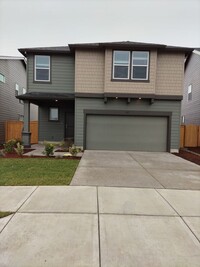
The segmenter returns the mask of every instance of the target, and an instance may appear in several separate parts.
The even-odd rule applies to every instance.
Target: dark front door
[[[74,113],[70,113],[66,112],[65,115],[65,139],[71,138],[69,139],[74,139]]]

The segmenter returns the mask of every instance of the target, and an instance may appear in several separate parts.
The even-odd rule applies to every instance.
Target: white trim
[[[50,82],[50,70],[51,66],[50,57],[49,55],[35,55],[34,58],[34,81],[39,82]],[[36,79],[36,58],[38,56],[48,57],[49,59],[49,67],[38,67],[37,69],[47,69],[49,72],[49,79],[47,80],[40,80]]]
[[[191,101],[192,99],[192,84],[190,84],[188,85],[187,96],[187,101]],[[189,97],[191,94],[191,99],[189,99]]]
[[[200,55],[200,51],[196,50],[194,50],[193,53],[199,55]]]
[[[170,149],[170,153],[179,153],[179,149]]]
[[[4,59],[17,60],[24,60],[24,57],[10,56],[0,56],[0,59]]]

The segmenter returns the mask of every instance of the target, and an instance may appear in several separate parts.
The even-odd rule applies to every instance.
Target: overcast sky
[[[181,46],[200,47],[200,0],[0,0],[0,55],[21,55],[16,49],[24,47],[51,46],[61,46],[70,43],[92,42],[115,41],[128,41],[149,42]]]

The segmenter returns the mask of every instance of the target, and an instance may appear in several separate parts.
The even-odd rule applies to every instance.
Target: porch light
[[[137,98],[140,100],[141,100],[141,97]]]
[[[57,98],[55,101],[56,102],[58,102]]]
[[[118,97],[115,98],[118,99]]]

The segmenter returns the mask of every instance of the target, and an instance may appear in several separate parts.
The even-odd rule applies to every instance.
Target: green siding
[[[149,100],[133,100],[128,105],[126,99],[117,99],[110,100],[106,103],[104,103],[103,99],[79,98],[75,98],[75,144],[79,146],[83,146],[84,128],[84,109],[101,110],[118,110],[141,111],[147,111],[168,112],[172,112],[171,138],[171,149],[179,149],[180,127],[180,115],[181,101],[173,101],[157,100],[151,105]]]
[[[65,55],[51,55],[51,83],[39,82],[34,82],[34,55],[29,55],[28,58],[27,76],[28,80],[28,92],[39,92],[60,93],[74,93],[74,86],[75,66],[75,60],[73,56]]]
[[[59,121],[49,121],[49,107],[55,107],[55,105],[48,106],[48,105],[39,107],[39,141],[45,141],[43,140],[50,141],[62,141],[64,138],[65,117],[65,113],[70,112],[70,113],[74,113],[74,104],[71,102],[65,104],[61,106],[59,106]]]

